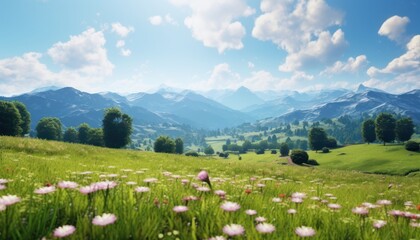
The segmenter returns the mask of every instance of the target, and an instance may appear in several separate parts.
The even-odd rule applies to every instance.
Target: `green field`
[[[21,201],[0,210],[0,239],[54,239],[53,230],[64,225],[76,226],[76,231],[67,239],[207,239],[217,236],[234,239],[300,239],[295,232],[298,227],[309,226],[317,232],[311,239],[420,239],[420,229],[417,221],[408,219],[419,217],[420,185],[418,178],[384,175],[376,175],[340,170],[281,165],[278,156],[267,153],[263,155],[245,154],[240,162],[235,155],[225,159],[201,157],[197,158],[177,155],[100,148],[80,145],[20,138],[0,137],[0,179],[9,180],[0,191],[0,203],[6,195],[16,195]],[[57,184],[63,180],[77,182],[80,187],[107,180],[116,184],[115,188],[99,191],[85,195],[77,189],[58,189]],[[374,204],[379,200],[389,200],[391,205],[378,205],[363,217],[351,211],[367,202]],[[202,168],[208,171],[213,188],[212,192],[200,192],[198,187],[207,185],[195,178]],[[117,218],[115,223],[102,227],[92,224],[92,219],[104,213],[113,213]],[[222,229],[231,224],[240,224],[246,232],[232,238]],[[258,215],[277,230],[270,233],[261,233],[256,222]],[[220,208],[228,201],[240,204],[240,209],[231,213]],[[43,195],[33,192],[44,186],[56,186],[55,192]],[[387,224],[378,230],[372,226],[378,220],[384,220]],[[298,198],[303,202],[298,204],[292,196],[296,192],[303,193],[306,197]],[[188,210],[182,213],[176,213],[173,208],[180,205],[187,206]],[[138,193],[134,190],[139,186],[150,187],[150,192]],[[406,215],[397,217],[389,210],[402,210]],[[223,198],[216,195],[214,190],[222,190],[227,193]],[[327,203],[339,204],[341,208],[334,211]],[[246,209],[256,210],[257,214],[252,216],[245,214]],[[186,196],[197,196],[197,201],[185,201]],[[149,178],[157,178],[157,183],[144,183]],[[296,214],[287,213],[291,209],[296,209]],[[182,180],[189,180],[183,185]]]

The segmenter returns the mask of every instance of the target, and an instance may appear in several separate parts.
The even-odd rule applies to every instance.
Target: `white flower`
[[[297,228],[296,228],[295,232],[298,236],[303,237],[310,237],[315,235],[316,233],[316,232],[313,228],[304,226],[302,226]]]
[[[105,226],[111,224],[113,224],[117,219],[117,218],[114,214],[104,213],[103,215],[99,216],[94,216],[96,217],[92,220],[92,224],[99,226]]]
[[[276,228],[275,227],[274,225],[267,223],[260,223],[256,225],[256,230],[261,233],[270,233],[274,232]]]
[[[63,238],[72,234],[76,231],[76,228],[74,226],[70,225],[64,225],[60,227],[59,227],[54,230],[54,237],[61,238]]]

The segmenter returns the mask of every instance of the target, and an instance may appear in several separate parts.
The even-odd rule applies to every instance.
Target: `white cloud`
[[[245,35],[245,27],[237,19],[242,17],[246,17],[254,14],[255,10],[246,5],[245,0],[223,0],[207,1],[185,0],[170,0],[173,4],[181,6],[188,6],[192,11],[192,15],[185,18],[184,23],[192,32],[192,36],[203,43],[207,47],[217,48],[219,53],[221,53],[228,49],[242,49],[243,47],[242,39]]]
[[[344,32],[339,28],[332,36],[328,31],[320,32],[318,39],[307,43],[307,45],[299,50],[300,51],[290,53],[286,58],[285,63],[279,66],[279,70],[286,72],[291,72],[315,66],[319,63],[329,63],[333,59],[338,58],[342,53],[347,44],[344,37]]]
[[[123,48],[121,48],[121,55],[127,57],[131,55],[131,50]]]
[[[367,61],[367,57],[364,55],[360,55],[355,58],[352,57],[348,58],[347,62],[337,61],[331,66],[326,68],[322,73],[321,71],[321,75],[328,74],[336,74],[345,72],[348,73],[354,73],[359,71],[362,67],[366,65]]]
[[[256,66],[255,65],[254,63],[249,61],[248,64],[248,68],[252,69]]]
[[[336,58],[340,55],[346,45],[343,31],[340,29],[333,34],[326,30],[327,28],[340,25],[343,18],[343,14],[327,5],[324,0],[262,0],[260,6],[262,13],[255,21],[255,25],[251,34],[256,38],[265,41],[271,41],[288,53],[285,63],[278,68],[282,71],[298,71],[310,67],[319,62],[327,63]]]
[[[116,47],[119,48],[126,46],[125,45],[125,41],[123,40],[118,40],[116,44]]]
[[[401,17],[396,15],[389,18],[383,23],[378,32],[379,35],[388,37],[389,39],[394,41],[401,42],[405,39],[405,30],[406,26],[410,21],[408,17]]]
[[[158,16],[153,16],[149,18],[149,21],[151,24],[156,26],[161,25],[163,20],[161,16],[157,15]]]
[[[134,32],[134,28],[130,26],[131,27],[127,27],[118,22],[114,23],[113,22],[111,26],[112,28],[112,32],[114,32],[121,37],[127,37],[129,33]]]
[[[69,70],[77,71],[80,73],[90,75],[108,75],[112,74],[114,66],[107,58],[107,51],[104,46],[106,41],[102,31],[96,31],[92,28],[90,28],[79,35],[74,36],[70,36],[70,40],[66,42],[59,42],[55,44],[48,50],[48,54],[54,62]]]

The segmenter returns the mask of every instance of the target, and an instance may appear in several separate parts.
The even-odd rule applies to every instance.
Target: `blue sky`
[[[355,89],[360,83],[395,93],[403,92],[420,88],[420,2],[416,0],[353,0],[257,0],[156,0],[152,1],[136,0],[103,1],[97,0],[6,0],[0,2],[0,95],[12,95],[51,85],[70,86],[89,92],[109,91],[127,93],[152,90],[164,85],[176,88],[197,90],[222,89],[235,89],[243,85],[255,91],[272,90],[292,90],[303,91],[336,88]]]

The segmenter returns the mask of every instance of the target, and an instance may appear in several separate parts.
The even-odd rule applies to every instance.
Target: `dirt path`
[[[281,159],[285,159],[287,161],[287,165],[295,165],[297,164],[293,163],[292,159],[288,156],[286,157],[280,157]]]

